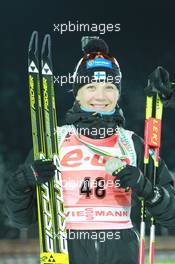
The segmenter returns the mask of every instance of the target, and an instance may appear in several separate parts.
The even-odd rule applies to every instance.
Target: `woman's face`
[[[97,110],[103,112],[108,112],[112,111],[115,107],[119,98],[119,92],[117,88],[114,84],[110,83],[91,83],[86,85],[85,85],[79,89],[76,98],[77,101],[79,101],[79,104],[84,107],[93,110]]]

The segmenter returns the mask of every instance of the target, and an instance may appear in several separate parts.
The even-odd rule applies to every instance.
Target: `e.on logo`
[[[83,150],[82,152],[82,149],[78,148],[79,149],[74,149],[64,154],[61,160],[61,165],[65,167],[73,168],[77,167],[81,167],[85,165],[87,169],[87,166],[94,167],[94,166],[103,167],[105,163],[108,158],[93,153],[87,150]]]

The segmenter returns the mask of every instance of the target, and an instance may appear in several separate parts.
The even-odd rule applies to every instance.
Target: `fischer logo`
[[[56,199],[56,203],[57,213],[56,211],[57,216],[59,232],[57,235],[58,237],[59,235],[60,243],[60,247],[61,252],[67,253],[68,251],[67,241],[66,226],[66,220],[64,212],[64,206],[63,191],[61,175],[59,171],[60,167],[60,163],[57,155],[54,155],[53,159],[54,163],[57,168],[55,175],[54,186],[55,193]]]
[[[42,191],[44,191],[43,196],[43,202],[44,220],[44,224],[46,231],[46,247],[47,251],[52,252],[53,252],[54,248],[53,237],[52,217],[50,203],[50,196],[48,182],[44,184],[42,184]]]
[[[48,106],[48,95],[47,82],[46,78],[43,78],[43,84],[44,98],[44,106],[47,111],[49,111]]]
[[[42,191],[42,201],[43,205],[44,217],[43,216],[45,230],[46,240],[46,250],[49,252],[53,252],[54,250],[53,232],[52,214],[51,209],[50,202],[50,198],[49,187],[48,182],[41,185]],[[44,155],[41,152],[40,155],[40,159],[45,159]]]
[[[35,111],[35,104],[34,89],[34,81],[32,76],[30,75],[29,74],[29,79],[30,93],[31,102],[31,106]]]

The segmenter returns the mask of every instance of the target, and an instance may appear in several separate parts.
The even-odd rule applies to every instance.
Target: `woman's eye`
[[[95,87],[93,86],[88,86],[87,89],[90,90],[95,90]]]
[[[113,90],[115,88],[112,86],[107,86],[106,89],[109,90]]]

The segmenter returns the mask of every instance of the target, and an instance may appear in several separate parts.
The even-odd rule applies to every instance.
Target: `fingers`
[[[53,162],[52,160],[36,160],[32,166],[31,167],[33,175],[34,176],[37,183],[40,184],[47,182],[52,178],[53,178],[57,169],[57,168]]]
[[[161,66],[159,66],[149,75],[148,80],[148,84],[146,88],[144,89],[147,96],[152,96],[157,93],[160,95],[162,100],[169,98],[171,96],[172,92],[171,84],[169,80],[169,75],[168,71]]]
[[[117,172],[117,176],[120,181],[120,185],[122,188],[131,187],[131,188],[136,186],[137,185],[138,185],[137,181],[140,175],[140,171],[139,169],[135,167],[130,165],[126,165],[126,167],[118,173]]]
[[[39,170],[44,170],[42,171],[47,170],[56,170],[56,166],[54,164],[52,160],[38,160],[34,162],[34,167]]]
[[[34,170],[37,172],[44,172],[42,173],[47,172],[54,172],[56,170],[56,166],[54,165],[53,161],[47,160],[48,161],[42,160],[38,160],[34,162]]]

